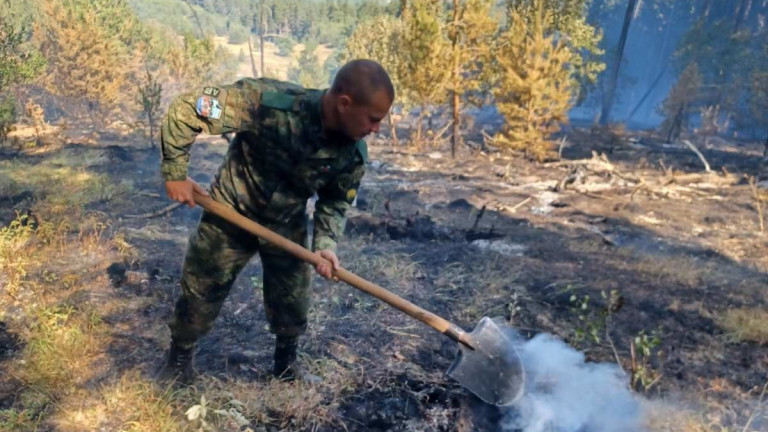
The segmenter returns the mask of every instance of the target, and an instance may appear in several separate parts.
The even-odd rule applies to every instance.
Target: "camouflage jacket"
[[[180,95],[173,100],[161,127],[162,173],[165,180],[186,180],[190,147],[199,133],[216,134],[236,132],[210,190],[214,199],[228,204],[246,216],[273,226],[289,223],[304,215],[308,198],[317,193],[318,199],[315,206],[313,249],[334,249],[344,230],[347,211],[355,197],[367,162],[367,148],[364,141],[356,142],[340,134],[324,133],[322,129],[322,97],[325,90],[311,90],[280,81],[265,79],[243,79],[230,85],[202,88],[199,92]]]

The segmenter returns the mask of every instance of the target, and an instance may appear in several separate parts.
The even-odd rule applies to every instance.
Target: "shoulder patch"
[[[261,94],[260,105],[270,108],[281,110],[291,110],[294,106],[296,99],[296,97],[288,94],[276,92],[264,92]]]
[[[210,96],[217,97],[221,90],[215,87],[204,87],[203,92],[204,95],[208,95]]]
[[[366,142],[363,140],[359,140],[355,145],[357,151],[360,155],[363,160],[364,164],[369,162],[368,150]]]
[[[196,106],[196,110],[198,114],[202,117],[212,119],[220,119],[222,112],[222,108],[217,99],[209,96],[201,96],[197,101]]]

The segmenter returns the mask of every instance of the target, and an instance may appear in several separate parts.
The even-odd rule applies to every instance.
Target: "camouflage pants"
[[[175,310],[169,323],[174,343],[181,348],[191,347],[198,339],[210,330],[237,276],[256,252],[260,253],[263,269],[263,288],[266,316],[272,332],[280,336],[298,336],[306,330],[308,309],[310,304],[311,266],[295,258],[287,253],[205,211],[196,232],[191,237],[184,261],[181,281],[182,293],[176,304]],[[306,218],[302,217],[289,223],[276,226],[265,225],[293,241],[305,246],[309,243],[307,237]]]

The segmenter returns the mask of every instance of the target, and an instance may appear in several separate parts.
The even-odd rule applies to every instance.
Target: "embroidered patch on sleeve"
[[[207,96],[203,96],[198,99],[196,106],[197,113],[201,116],[205,118],[216,119],[220,118],[222,113],[222,109],[217,99]]]
[[[216,97],[220,94],[220,89],[213,87],[204,87],[203,92],[203,94],[211,96]]]

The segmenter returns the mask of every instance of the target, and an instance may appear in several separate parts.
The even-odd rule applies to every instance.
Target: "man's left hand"
[[[316,266],[316,272],[320,275],[326,279],[333,279],[336,283],[339,279],[333,276],[333,270],[339,270],[340,268],[339,259],[333,251],[326,249],[315,252],[318,256],[326,260]],[[331,265],[328,264],[329,261]]]

